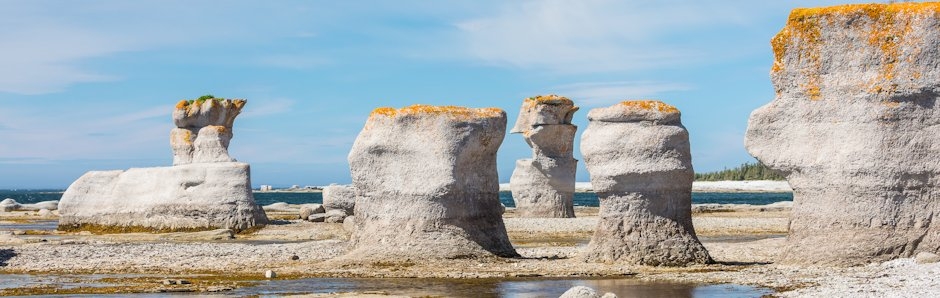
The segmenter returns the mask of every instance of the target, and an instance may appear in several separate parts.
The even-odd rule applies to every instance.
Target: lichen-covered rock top
[[[519,117],[510,132],[513,133],[523,133],[535,127],[543,125],[553,125],[566,124],[570,125],[574,113],[579,110],[579,107],[575,106],[572,100],[565,97],[552,94],[553,95],[542,95],[526,98],[521,107]]]
[[[370,114],[370,118],[381,117],[393,118],[415,116],[445,116],[457,119],[490,118],[494,118],[505,117],[505,113],[502,109],[496,108],[471,108],[456,106],[437,106],[417,104],[399,109],[388,107],[377,108]]]
[[[916,92],[918,87],[940,79],[940,73],[936,67],[940,61],[936,45],[940,37],[940,3],[928,3],[860,4],[817,8],[795,9],[791,14],[786,25],[772,40],[775,59],[772,69],[772,76],[777,93],[793,93],[797,96],[815,100],[826,98],[849,98],[871,94],[889,94],[895,92]]]
[[[671,124],[678,123],[681,116],[680,111],[673,106],[657,100],[636,100],[632,101],[624,101],[609,107],[592,109],[588,114],[589,121],[610,122],[626,122],[653,121],[662,124]]]
[[[786,246],[778,262],[829,265],[861,265],[903,257],[911,257],[920,252],[940,252],[940,225],[933,224],[940,220],[940,163],[936,163],[940,150],[940,24],[940,3],[899,3],[852,5],[794,10],[786,26],[772,41],[776,57],[771,76],[777,94],[771,102],[755,110],[750,117],[744,143],[748,152],[765,165],[784,174],[793,189],[794,203]]]
[[[235,119],[247,101],[243,99],[224,99],[212,98],[201,100],[182,100],[178,102],[173,113],[174,124],[180,128],[199,128],[207,126],[223,126],[228,128],[232,127]]]

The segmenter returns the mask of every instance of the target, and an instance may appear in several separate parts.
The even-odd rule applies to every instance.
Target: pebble
[[[272,279],[277,277],[277,274],[273,271],[271,270],[267,270],[265,273],[265,277],[269,279]]]
[[[299,256],[295,255],[294,255],[290,257],[290,259],[295,261],[300,259]]]

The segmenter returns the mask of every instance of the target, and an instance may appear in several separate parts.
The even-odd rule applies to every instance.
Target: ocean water
[[[764,205],[784,201],[793,201],[792,193],[693,193],[692,198],[693,204],[704,204],[708,203],[725,204],[741,204]],[[285,202],[291,204],[322,203],[322,193],[300,193],[270,192],[268,193],[254,193],[254,198],[259,205],[266,205],[278,202]],[[11,198],[21,203],[32,203],[51,200],[60,200],[62,190],[0,190],[0,199]],[[574,197],[575,206],[598,207],[599,203],[596,193],[576,193]],[[500,192],[500,201],[508,207],[516,207],[510,192]]]

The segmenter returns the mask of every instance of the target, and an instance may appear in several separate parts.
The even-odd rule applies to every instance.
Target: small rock
[[[576,286],[571,288],[567,291],[562,294],[559,298],[598,298],[600,297],[597,292],[593,289],[589,287],[581,286]]]
[[[175,279],[166,279],[162,281],[162,284],[167,285],[182,285],[191,284],[191,282],[187,280]]]
[[[354,232],[356,226],[355,221],[356,217],[354,216],[349,216],[344,219],[343,224],[343,229],[347,232],[351,233]]]
[[[319,214],[313,214],[308,217],[307,220],[311,222],[324,222],[326,218],[326,215],[322,213],[317,213]]]
[[[194,289],[186,288],[160,288],[156,290],[156,292],[165,293],[179,293],[192,292],[196,291]]]
[[[347,216],[348,216],[345,211],[337,209],[332,209],[334,210],[330,210],[325,213],[326,217],[324,221],[328,223],[342,223]]]
[[[609,293],[605,293],[601,298],[618,298],[618,296],[616,294],[608,292]]]
[[[38,215],[42,217],[47,217],[52,215],[52,212],[48,209],[41,209],[38,211]]]
[[[294,261],[301,259],[298,257],[300,256],[295,255],[293,255],[289,258]]]
[[[940,258],[937,254],[926,252],[919,252],[915,257],[915,262],[919,264],[927,264],[940,262]]]
[[[300,209],[300,219],[307,219],[310,215],[318,213],[325,213],[325,211],[324,207],[320,204],[304,204]]]
[[[265,277],[269,279],[272,279],[277,277],[277,274],[273,271],[271,270],[267,270],[265,273]]]
[[[216,292],[231,291],[234,289],[230,287],[220,286],[210,286],[205,289],[206,292]]]
[[[26,233],[26,231],[22,230],[15,230],[11,233],[13,233],[13,235],[25,235]]]

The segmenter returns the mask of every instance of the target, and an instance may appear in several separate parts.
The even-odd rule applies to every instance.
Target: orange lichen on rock
[[[821,30],[821,26],[836,26],[844,24],[866,30],[868,44],[878,49],[881,53],[877,67],[880,67],[878,76],[868,90],[874,93],[895,91],[897,85],[890,82],[898,76],[896,64],[900,59],[901,52],[899,48],[911,32],[911,23],[917,16],[928,15],[935,17],[940,14],[940,2],[923,3],[855,4],[816,8],[801,8],[793,10],[790,15],[787,24],[771,41],[775,57],[771,72],[781,71],[785,66],[783,62],[784,56],[790,51],[795,51],[799,60],[808,60],[809,67],[801,71],[809,80],[801,85],[812,100],[818,100],[821,95],[820,87],[822,63],[820,55],[823,36]]]
[[[176,109],[182,109],[186,108],[189,104],[189,101],[185,100],[182,100],[178,102],[176,106]]]
[[[484,118],[497,117],[503,114],[503,110],[496,108],[471,108],[456,106],[437,106],[418,104],[399,109],[387,107],[376,108],[369,117],[382,116],[393,118],[401,116],[429,114],[436,115],[444,115],[456,118],[466,119],[475,118]]]
[[[569,98],[553,94],[548,95],[539,95],[532,97],[525,98],[525,102],[528,103],[530,102],[534,104],[548,104],[552,105],[565,104],[574,104]]]
[[[673,106],[657,100],[637,100],[635,101],[624,101],[620,103],[621,105],[632,108],[646,110],[654,110],[658,111],[662,113],[677,113],[680,111]]]

